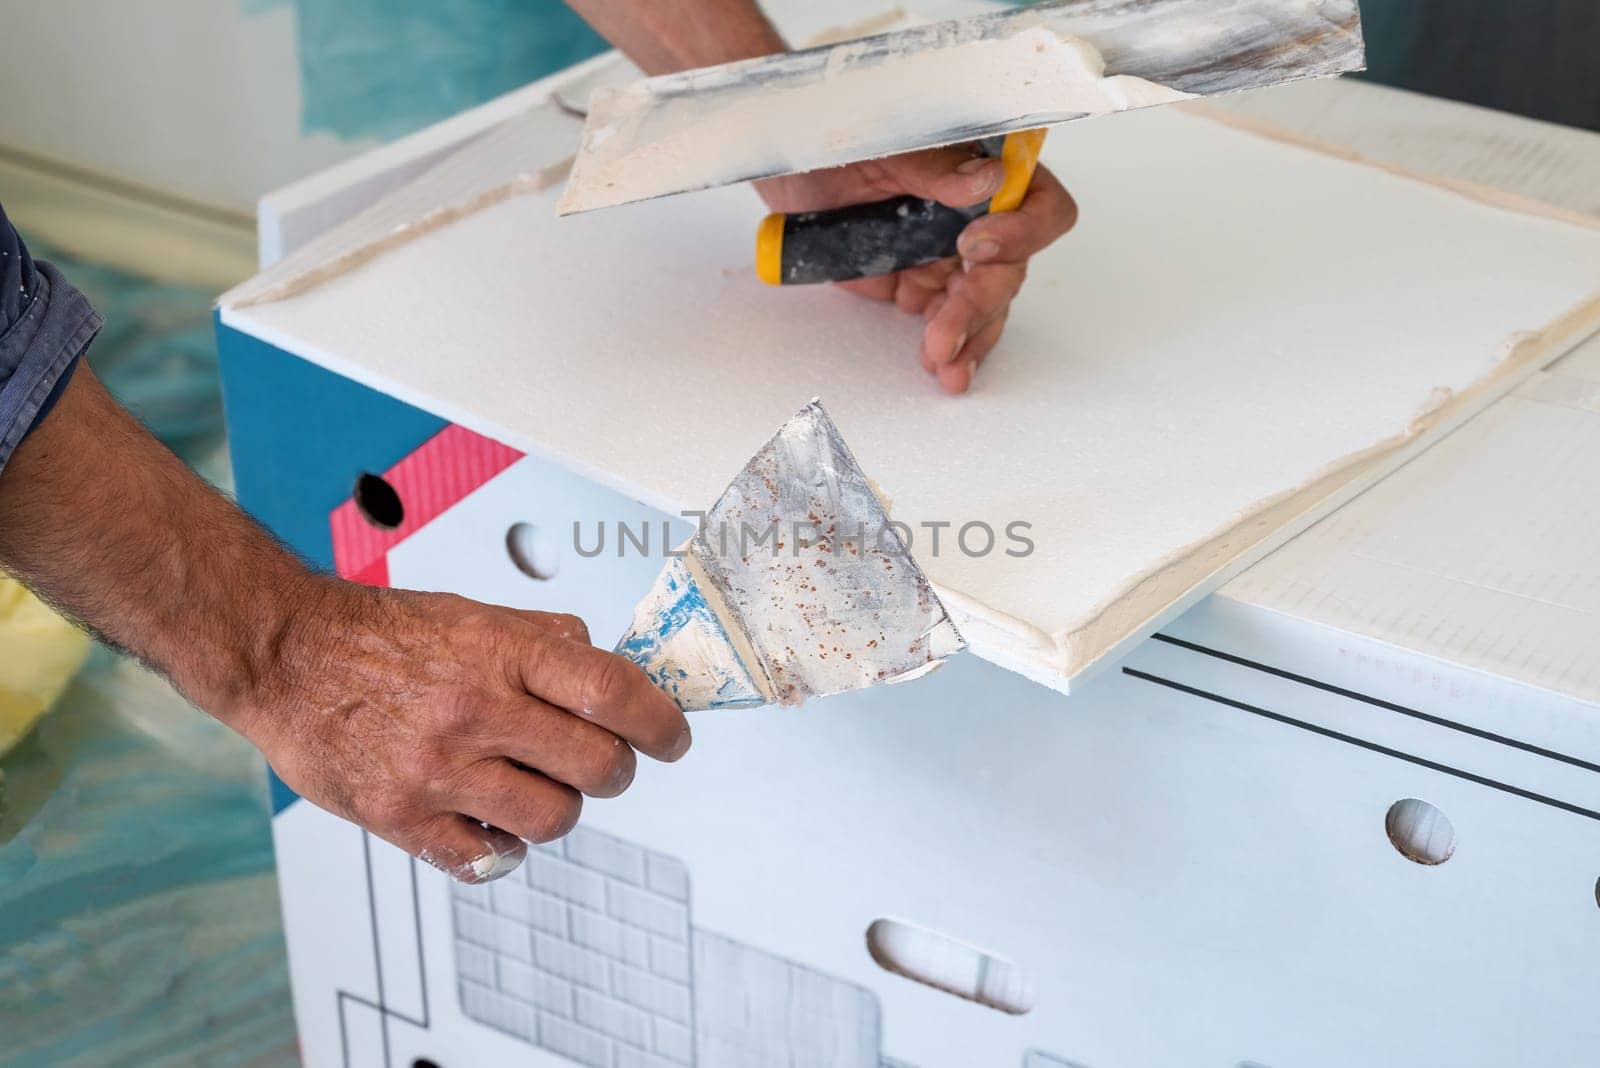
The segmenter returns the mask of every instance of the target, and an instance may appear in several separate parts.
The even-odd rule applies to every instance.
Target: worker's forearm
[[[772,54],[786,50],[786,43],[753,0],[568,0],[569,4],[601,34],[649,74],[656,75]]]
[[[0,563],[63,609],[168,675],[190,698],[226,720],[262,678],[295,616],[298,603],[312,596],[321,584],[233,505],[199,479],[111,398],[86,365],[82,366],[54,410],[15,453],[0,477]]]

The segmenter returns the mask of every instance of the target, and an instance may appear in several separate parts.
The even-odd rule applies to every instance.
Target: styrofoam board
[[[1169,110],[1084,124],[1053,139],[1052,159],[1086,203],[1081,231],[1038,260],[1003,345],[969,399],[940,400],[913,361],[919,324],[830,291],[769,293],[748,278],[748,229],[760,210],[740,189],[558,222],[549,215],[553,192],[498,204],[289,302],[225,313],[223,321],[525,450],[555,457],[660,508],[676,510],[709,501],[757,443],[812,393],[824,396],[865,465],[883,482],[903,519],[1030,520],[1057,532],[1029,561],[924,560],[930,574],[959,608],[978,652],[1062,688],[1395,465],[1405,453],[1509,389],[1593,323],[1587,315],[1519,365],[1499,363],[1516,334],[1544,329],[1593,295],[1600,278],[1600,234],[1521,214]],[[1439,387],[1455,392],[1425,436],[1398,442],[1350,483],[1330,487],[1170,591],[1090,651],[1066,649],[1062,636],[1128,581],[1277,495],[1408,429]],[[647,442],[657,427],[669,427],[700,462]],[[1306,414],[1318,432],[1315,448],[1300,439]],[[683,429],[685,409],[716,415]],[[1052,455],[1086,468],[1061,472]]]
[[[1600,133],[1560,125],[1477,106],[1355,80],[1300,82],[1214,101],[1214,106],[1301,132],[1354,151],[1369,159],[1390,163],[1421,173],[1511,191],[1574,211],[1600,216]]]
[[[1537,375],[1414,462],[1222,588],[1221,596],[1354,632],[1490,673],[1600,704],[1600,553],[1594,548],[1600,509],[1593,487],[1600,486],[1600,338]]]

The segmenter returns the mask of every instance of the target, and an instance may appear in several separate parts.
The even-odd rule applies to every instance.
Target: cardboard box
[[[274,784],[275,831],[298,1023],[308,1065],[921,1068],[1136,1068],[1586,1064],[1600,1041],[1600,567],[1592,492],[1600,480],[1600,349],[1593,346],[1533,380],[1395,476],[1223,588],[1069,698],[972,656],[913,686],[756,713],[699,717],[692,755],[672,769],[646,765],[623,800],[589,806],[581,829],[496,885],[466,889]],[[355,382],[223,321],[219,333],[240,501],[311,560],[355,579],[582,614],[596,635],[622,634],[661,557],[571,552],[572,524],[621,523],[682,538],[682,523],[580,475]],[[385,478],[407,510],[397,530],[372,527],[350,492],[364,472]],[[531,578],[508,548],[536,543],[556,562]]]
[[[624,800],[591,807],[581,830],[503,883],[467,890],[280,789],[274,823],[297,1009],[307,1064],[756,1065],[1115,1065],[1578,1064],[1597,1047],[1600,927],[1600,713],[1587,657],[1568,692],[1531,686],[1260,602],[1248,575],[1070,699],[969,657],[917,687],[834,699],[802,709],[700,718],[695,751],[681,767],[646,767]],[[619,632],[658,560],[563,557],[555,578],[536,581],[519,571],[505,544],[517,523],[555,533],[596,514],[635,524],[668,520],[572,474],[419,414],[224,328],[222,335],[242,500],[269,520],[304,507],[260,488],[348,485],[351,468],[381,469],[405,501],[455,501],[388,545],[307,539],[300,547],[354,576],[582,613],[598,633]],[[883,918],[933,930],[1015,965],[1033,1011],[1011,1016],[883,971],[867,951],[867,928]],[[1455,855],[1431,868],[1402,857],[1385,832],[1391,805],[1412,797],[1438,807],[1454,826]],[[314,413],[312,441],[264,435],[257,414],[305,396],[346,409]],[[1582,532],[1555,509],[1525,541],[1523,560]],[[1447,465],[1468,497],[1479,456],[1431,453],[1421,463]],[[382,428],[423,438],[420,448],[387,468]],[[1336,591],[1308,564],[1271,588]],[[1454,628],[1486,634],[1497,620],[1448,603]],[[1494,544],[1493,523],[1457,528],[1464,543]],[[1439,485],[1439,473],[1411,469],[1386,485]],[[1576,417],[1570,445],[1600,428],[1600,413]],[[354,502],[341,504],[323,530],[346,528]],[[1395,535],[1379,521],[1364,537],[1380,545]],[[1517,561],[1485,555],[1482,567],[1503,572]],[[1573,640],[1594,649],[1594,616]],[[1572,576],[1592,599],[1595,573]]]

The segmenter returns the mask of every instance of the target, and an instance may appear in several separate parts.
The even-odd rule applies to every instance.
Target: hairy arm
[[[19,449],[0,479],[0,562],[58,606],[112,642],[164,671],[185,693],[227,721],[234,718],[279,651],[300,605],[312,597],[315,582],[302,566],[216,492],[208,487],[121,408],[86,367],[81,367],[53,413]]]
[[[568,0],[569,5],[614,46],[625,53],[648,74],[656,75],[783,52],[788,47],[754,0],[647,0]]]
[[[565,834],[577,820],[582,796],[611,797],[627,788],[635,771],[634,749],[671,761],[689,748],[689,730],[681,712],[630,663],[590,646],[585,625],[574,617],[487,607],[450,596],[369,589],[312,573],[226,499],[207,486],[121,408],[86,367],[80,367],[56,405],[0,471],[0,563],[69,614],[166,674],[187,697],[256,744],[292,789],[466,881],[483,881],[512,871],[525,853],[520,839],[543,841]]]

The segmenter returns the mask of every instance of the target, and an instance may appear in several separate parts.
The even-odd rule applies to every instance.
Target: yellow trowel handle
[[[1004,139],[1001,155],[1005,170],[1005,178],[1000,191],[990,200],[989,213],[1010,212],[1018,210],[1025,199],[1036,171],[1048,131],[1043,128],[1009,134]]]
[[[987,213],[1016,211],[1024,201],[1036,171],[1047,131],[1040,129],[1014,133],[980,143],[986,154],[1000,156],[1006,171],[1001,188],[989,202],[966,209],[954,209],[929,200],[910,196],[821,212],[768,215],[757,234],[757,274],[770,285],[815,284],[884,275],[957,255],[957,238],[971,221]]]

